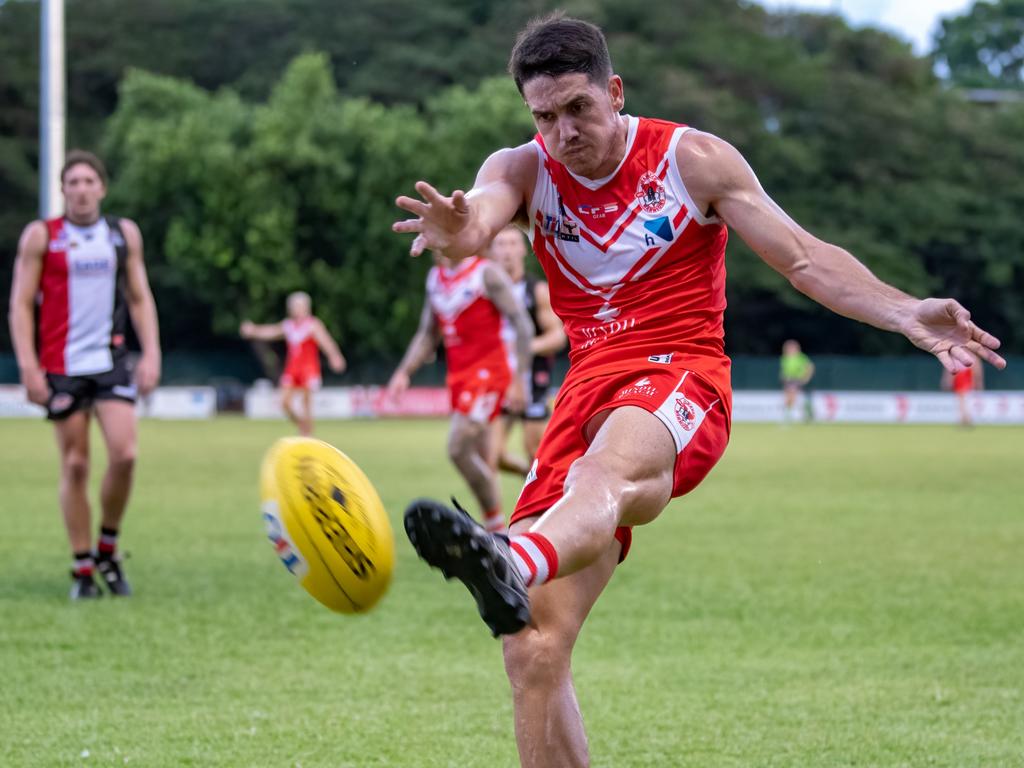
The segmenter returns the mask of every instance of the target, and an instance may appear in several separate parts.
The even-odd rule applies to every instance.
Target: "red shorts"
[[[511,378],[507,372],[493,371],[486,369],[480,369],[455,377],[450,377],[448,383],[452,411],[464,414],[472,421],[479,423],[490,423],[499,415]]]
[[[280,387],[285,388],[290,388],[314,390],[318,390],[321,385],[321,374],[319,369],[307,367],[293,366],[287,366],[282,374],[279,383]]]
[[[563,387],[555,403],[554,412],[542,439],[536,459],[511,518],[511,522],[542,514],[563,496],[565,483],[570,466],[587,451],[589,444],[586,434],[588,424],[599,412],[623,406],[637,406],[652,413],[663,422],[673,437],[677,451],[672,498],[686,494],[698,485],[722,456],[728,442],[730,427],[728,408],[714,388],[697,374],[677,365],[663,365],[600,376]],[[616,537],[622,545],[621,562],[628,552],[631,541],[631,529],[623,527],[616,530]]]

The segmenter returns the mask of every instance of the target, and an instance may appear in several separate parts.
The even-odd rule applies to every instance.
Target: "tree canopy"
[[[68,0],[70,143],[102,148],[113,173],[109,210],[136,218],[142,227],[167,347],[217,345],[233,337],[241,316],[264,320],[280,315],[283,295],[301,286],[311,292],[325,320],[356,360],[394,357],[415,325],[427,262],[407,259],[407,241],[390,233],[394,197],[425,177],[448,189],[466,185],[488,152],[530,137],[530,118],[503,67],[517,28],[551,2],[500,3],[495,0],[449,0],[428,4],[402,0],[384,5],[324,0],[144,0]],[[935,77],[930,59],[915,57],[908,44],[875,29],[852,30],[835,16],[772,13],[736,0],[656,0],[637,6],[604,0],[578,0],[564,5],[605,28],[616,68],[626,82],[627,111],[684,122],[719,135],[740,147],[773,197],[813,233],[848,248],[885,279],[912,293],[955,294],[1015,352],[1024,348],[1024,306],[1013,298],[1024,283],[1024,108],[989,109],[968,103]],[[732,352],[773,353],[781,339],[795,334],[819,352],[906,352],[906,342],[834,316],[798,294],[734,238],[729,247],[729,347]],[[8,2],[0,7],[0,60],[16,62],[0,71],[0,245],[8,254],[35,204],[35,2]]]

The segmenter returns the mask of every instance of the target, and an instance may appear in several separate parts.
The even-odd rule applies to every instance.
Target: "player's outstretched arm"
[[[534,329],[527,310],[516,297],[511,280],[505,271],[488,262],[484,267],[483,281],[488,298],[509,321],[515,333],[515,348],[516,370],[507,397],[507,405],[513,411],[518,411],[525,407],[526,379],[530,374],[532,357],[531,344],[534,338]]]
[[[418,369],[435,355],[437,346],[440,341],[440,334],[436,318],[428,301],[425,301],[421,314],[419,325],[401,361],[392,376],[387,387],[388,395],[395,400],[402,395],[409,386],[411,377]]]
[[[154,299],[149,284],[143,256],[143,242],[141,233],[135,222],[129,219],[121,219],[121,225],[127,247],[126,274],[126,300],[131,319],[143,353],[135,369],[136,383],[141,394],[146,395],[156,387],[160,380],[162,364],[158,317]]]
[[[257,324],[245,319],[240,326],[240,334],[242,338],[250,340],[265,341],[276,341],[284,338],[284,328],[281,322],[269,324]]]
[[[43,260],[47,249],[48,233],[46,226],[42,221],[33,221],[24,230],[19,240],[9,304],[9,328],[19,370],[20,378],[30,401],[42,405],[46,404],[50,395],[48,383],[40,365],[35,346],[35,308],[43,267]]]
[[[345,370],[347,363],[338,345],[322,321],[318,317],[315,321],[313,333],[316,342],[320,350],[324,353],[328,360],[328,364],[335,373],[340,373]]]
[[[946,369],[954,372],[973,365],[972,352],[997,367],[1004,368],[1006,363],[995,351],[1001,342],[972,323],[969,312],[954,299],[917,299],[879,280],[869,269],[843,249],[815,238],[789,217],[763,190],[752,170],[734,147],[712,135],[691,131],[680,140],[676,154],[685,184],[696,204],[717,213],[762,259],[783,275],[798,290],[837,313],[886,330],[902,333],[916,346],[935,355]]]
[[[563,323],[553,311],[550,300],[550,292],[548,283],[544,281],[538,281],[535,286],[535,301],[537,322],[539,327],[531,345],[532,355],[545,356],[556,354],[567,345],[567,338]]]
[[[424,180],[414,185],[421,199],[401,195],[395,200],[398,207],[412,214],[416,217],[396,222],[391,226],[394,232],[416,234],[409,251],[412,256],[418,256],[427,250],[435,251],[452,260],[457,261],[481,252],[499,231],[523,213],[527,197],[535,182],[537,170],[537,155],[530,145],[498,150],[484,162],[469,193],[457,190],[450,196],[445,196]]]

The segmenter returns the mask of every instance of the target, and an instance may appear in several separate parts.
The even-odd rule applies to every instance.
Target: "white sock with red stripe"
[[[509,542],[515,563],[527,586],[533,586],[542,584],[556,577],[558,566],[558,559],[556,551],[551,542],[542,534],[530,532],[525,534],[510,537]]]
[[[506,529],[506,524],[504,514],[499,506],[491,510],[485,511],[483,515],[483,523],[486,530],[491,533],[503,533]]]

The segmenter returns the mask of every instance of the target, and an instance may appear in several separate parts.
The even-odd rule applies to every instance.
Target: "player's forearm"
[[[150,294],[133,301],[129,301],[129,311],[136,334],[139,340],[143,355],[151,355],[159,359],[161,352],[159,333],[159,324],[155,304]]]
[[[561,350],[565,345],[566,339],[564,331],[559,328],[552,328],[534,337],[531,343],[531,350],[533,355],[538,356],[547,356],[555,354]]]
[[[520,311],[511,317],[515,333],[515,345],[517,373],[523,375],[530,371],[533,354],[532,345],[534,338],[534,330],[528,315],[524,311]]]
[[[435,344],[428,334],[417,332],[410,344],[398,367],[398,371],[411,376],[428,360],[433,353]]]
[[[12,343],[15,352],[17,364],[20,370],[28,370],[38,368],[40,364],[34,342],[35,330],[34,307],[19,301],[12,301],[9,313],[9,326]]]
[[[807,257],[785,275],[797,290],[834,312],[887,331],[903,332],[903,324],[911,309],[919,300],[878,279],[869,269],[843,249],[820,241],[808,250]]]

